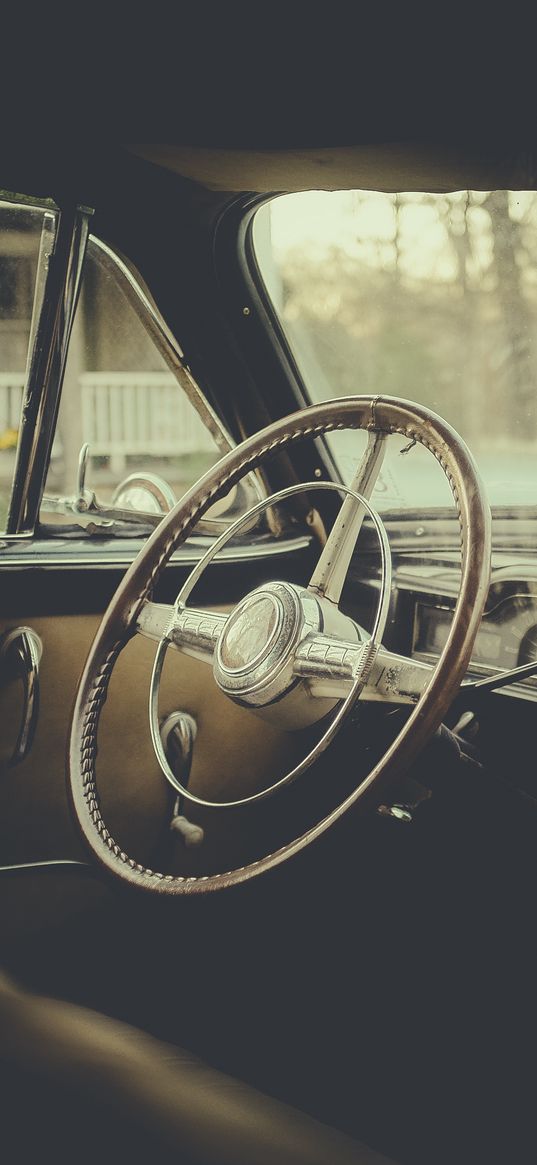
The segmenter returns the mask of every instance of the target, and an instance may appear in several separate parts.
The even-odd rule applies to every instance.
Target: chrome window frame
[[[43,211],[43,223],[34,298],[19,434],[12,487],[5,531],[2,535],[2,542],[31,538],[35,532],[55,428],[71,330],[78,298],[92,210],[83,206],[61,210],[54,208],[52,203],[14,200],[12,205],[31,206]]]
[[[229,452],[236,444],[218,415],[205,398],[191,371],[180,346],[149,293],[142,284],[141,278],[124,257],[97,236],[90,234],[89,241],[98,249],[103,266],[115,276],[119,273],[123,280],[123,289],[137,316],[205,426],[212,436],[216,446],[222,455]]]
[[[27,199],[2,193],[2,201],[15,207],[32,208],[43,212],[43,223],[30,332],[19,436],[5,532],[0,532],[0,545],[4,546],[35,537],[57,419],[72,327],[80,292],[88,243],[97,249],[103,266],[120,282],[129,303],[213,439],[220,454],[228,453],[235,445],[224,424],[206,399],[191,372],[180,346],[138,275],[124,258],[104,241],[89,232],[89,223],[93,210],[82,206],[61,211],[52,201]]]

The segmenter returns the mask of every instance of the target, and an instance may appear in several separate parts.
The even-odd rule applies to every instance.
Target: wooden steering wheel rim
[[[276,421],[227,454],[186,493],[149,538],[121,582],[105,614],[92,644],[78,688],[72,717],[67,764],[68,793],[74,816],[85,842],[99,866],[123,882],[158,895],[170,897],[208,893],[240,884],[286,861],[316,840],[345,814],[383,797],[396,779],[406,770],[438,727],[453,700],[467,669],[487,596],[490,576],[491,528],[490,510],[473,457],[457,433],[436,414],[414,403],[388,397],[353,396],[323,402]],[[462,566],[461,585],[450,633],[430,681],[398,736],[359,787],[320,822],[281,848],[243,867],[203,877],[175,876],[148,869],[125,853],[111,835],[101,815],[95,773],[98,723],[113,668],[120,651],[134,632],[138,614],[171,554],[189,536],[199,519],[216,499],[268,456],[295,441],[346,428],[401,435],[426,447],[437,459],[450,483],[460,523]]]

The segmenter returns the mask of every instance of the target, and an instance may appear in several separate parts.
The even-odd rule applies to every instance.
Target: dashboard
[[[474,645],[470,667],[470,675],[479,678],[537,661],[537,564],[529,562],[515,564],[511,561],[507,566],[494,561],[487,604]],[[453,593],[453,574],[459,575],[459,570],[446,572],[444,568],[428,578],[429,594],[421,592],[424,581],[422,576],[415,579],[421,590],[414,592],[411,653],[414,658],[428,662],[435,662],[444,646],[451,626],[456,597]],[[504,690],[505,694],[537,700],[537,675],[508,686]],[[397,585],[407,588],[411,580],[408,572],[403,569],[403,577],[397,578]]]
[[[519,591],[500,600],[491,612],[485,615],[475,641],[471,663],[471,672],[476,675],[492,675],[495,670],[507,670],[537,661],[537,589],[535,595]],[[414,658],[433,662],[444,647],[452,621],[452,610],[436,602],[416,603],[412,654]],[[537,699],[537,678],[526,679],[524,686],[534,690]]]
[[[392,613],[385,646],[421,661],[434,664],[444,647],[452,622],[460,582],[460,557],[457,553],[432,551],[430,558],[414,553],[395,553],[394,558]],[[537,661],[537,560],[528,554],[520,555],[497,553],[493,555],[490,587],[485,610],[474,646],[469,672],[471,678],[483,678]],[[505,695],[537,701],[537,674],[498,690]],[[379,586],[371,577],[366,586]]]

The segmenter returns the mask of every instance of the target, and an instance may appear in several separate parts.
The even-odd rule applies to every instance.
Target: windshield
[[[293,353],[311,402],[354,393],[393,395],[423,403],[446,418],[464,438],[476,457],[494,506],[536,505],[537,397],[537,192],[463,191],[448,194],[348,192],[305,192],[277,197],[259,209],[254,222],[254,246],[261,273]],[[392,438],[374,501],[382,509],[448,505],[452,499],[443,475],[427,452],[417,447],[401,457],[402,439]],[[364,446],[356,433],[347,432],[327,438],[343,479],[350,482]]]

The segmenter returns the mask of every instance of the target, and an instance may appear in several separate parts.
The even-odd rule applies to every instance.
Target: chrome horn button
[[[253,591],[240,602],[228,618],[216,648],[213,667],[215,680],[222,691],[240,703],[256,706],[262,706],[281,696],[293,682],[293,663],[295,647],[303,635],[319,628],[319,606],[314,597],[289,583],[273,582]]]
[[[280,631],[283,619],[283,607],[281,602],[273,593],[261,592],[247,597],[229,617],[222,635],[219,651],[219,660],[222,670],[235,674],[249,670],[266,656]]]

